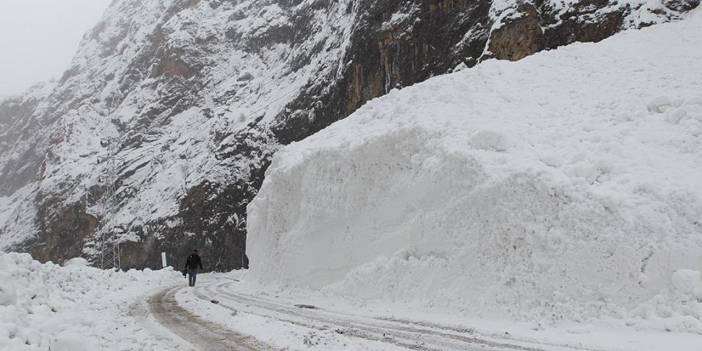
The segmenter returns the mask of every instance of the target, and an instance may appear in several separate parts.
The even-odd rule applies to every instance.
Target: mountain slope
[[[653,2],[640,0],[617,2],[561,0],[516,2],[451,0],[413,1],[327,0],[273,1],[126,0],[112,3],[100,24],[85,37],[71,66],[48,94],[20,110],[1,108],[0,119],[20,128],[2,136],[2,145],[13,145],[0,150],[1,248],[31,252],[37,259],[59,261],[83,254],[97,262],[101,253],[119,243],[124,267],[159,266],[161,250],[167,252],[172,262],[178,263],[192,247],[200,247],[209,259],[209,269],[228,269],[245,265],[246,207],[258,191],[271,158],[281,145],[301,140],[350,114],[369,100],[391,91],[490,58],[519,59],[538,51],[578,41],[597,41],[621,30],[675,19],[699,2],[691,0]]]

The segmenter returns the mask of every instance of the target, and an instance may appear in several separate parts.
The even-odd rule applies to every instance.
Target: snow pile
[[[126,273],[100,270],[84,266],[80,259],[73,260],[64,268],[51,264],[41,264],[25,254],[0,254],[0,350],[41,350],[64,351],[121,350],[154,349],[155,343],[151,334],[134,323],[132,300],[152,289],[182,280],[178,273],[168,270],[156,272],[146,271],[130,271]]]
[[[661,328],[667,331],[684,331],[702,334],[702,272],[695,270],[681,269],[674,272],[670,282],[672,286],[666,289],[646,303],[642,304],[631,314],[634,320],[628,323],[644,326]]]
[[[308,288],[353,297],[450,311],[468,315],[560,321],[612,317],[623,318],[631,325],[702,333],[702,301],[699,272],[702,268],[702,71],[697,68],[702,57],[702,17],[698,11],[682,22],[624,33],[598,44],[580,44],[536,55],[519,62],[488,61],[472,69],[438,77],[371,102],[349,118],[278,153],[256,200],[249,206],[248,249],[252,264],[249,281],[285,288]]]

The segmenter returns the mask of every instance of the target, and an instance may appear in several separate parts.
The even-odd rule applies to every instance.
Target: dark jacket
[[[191,254],[187,259],[186,261],[185,270],[194,270],[199,268],[201,271],[203,268],[202,262],[200,256],[197,254]]]

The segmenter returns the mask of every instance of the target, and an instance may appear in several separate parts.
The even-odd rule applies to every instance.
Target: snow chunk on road
[[[629,320],[631,325],[702,333],[702,303],[690,295],[680,302],[680,288],[689,290],[679,270],[702,267],[702,103],[702,71],[695,68],[702,59],[702,17],[699,10],[686,21],[628,32],[596,44],[580,44],[532,56],[516,63],[492,61],[395,92],[367,104],[354,115],[305,140],[283,149],[275,157],[259,195],[249,206],[248,244],[252,268],[247,278],[263,285],[313,289],[345,296],[443,310],[466,315],[559,321],[614,317]]]

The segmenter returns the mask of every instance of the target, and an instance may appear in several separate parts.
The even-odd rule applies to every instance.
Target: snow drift
[[[100,270],[86,266],[85,260],[79,259],[70,260],[63,268],[52,263],[41,264],[26,254],[0,254],[0,350],[22,351],[27,350],[75,351],[110,350],[148,350],[159,349],[161,345],[147,330],[135,322],[136,311],[132,301],[149,291],[176,282],[182,282],[182,277],[172,270],[115,272]]]
[[[248,245],[252,266],[248,279],[266,285],[287,288],[309,288],[348,296],[432,308],[444,308],[475,316],[577,320],[614,316],[645,324],[661,320],[666,329],[702,331],[702,141],[702,17],[698,11],[682,22],[622,34],[598,44],[579,44],[536,55],[519,62],[489,61],[471,69],[433,79],[368,103],[348,119],[277,153],[258,197],[249,206]]]

